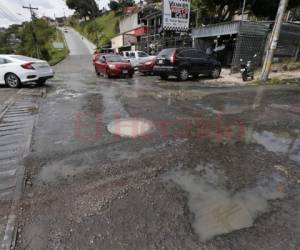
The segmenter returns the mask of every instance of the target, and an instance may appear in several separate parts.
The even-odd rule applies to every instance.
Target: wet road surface
[[[170,81],[159,81],[156,77],[136,75],[133,79],[115,79],[97,78],[86,51],[80,37],[69,34],[66,39],[71,46],[71,55],[56,68],[56,77],[47,87],[47,96],[41,103],[38,123],[35,129],[31,151],[24,163],[26,167],[26,181],[20,213],[20,224],[17,249],[297,249],[299,245],[299,184],[300,144],[299,129],[300,115],[299,86],[275,87],[226,87],[201,84],[201,80],[184,82]],[[155,126],[148,134],[137,138],[121,137],[109,133],[107,126],[113,121],[138,118]],[[135,133],[139,129],[134,121],[120,128],[118,132]]]

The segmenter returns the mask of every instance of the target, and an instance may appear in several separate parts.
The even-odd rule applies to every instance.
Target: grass
[[[282,62],[279,63],[275,63],[273,66],[273,70],[275,70],[279,72],[292,71],[300,70],[300,59],[299,59],[296,61],[286,60]]]
[[[79,21],[73,19],[70,23],[72,27],[76,29],[79,33],[86,37],[92,42],[95,44],[97,43],[97,35],[98,33],[99,45],[99,46],[103,46],[108,44],[110,43],[110,39],[115,36],[118,32],[118,24],[121,17],[121,15],[113,11],[110,11],[103,15],[96,18],[96,21],[87,21],[79,23]]]
[[[271,85],[299,85],[300,83],[300,79],[298,78],[286,78],[274,77],[269,79],[265,82],[260,80],[256,80],[254,83],[258,85],[264,84]]]
[[[69,51],[64,39],[63,34],[61,30],[57,30],[55,39],[50,41],[49,40],[49,44],[47,44],[48,50],[50,54],[51,58],[48,63],[52,66],[58,63],[64,59],[69,53]],[[62,42],[64,44],[64,48],[62,49],[57,49],[53,47],[53,43],[54,41],[58,42]]]

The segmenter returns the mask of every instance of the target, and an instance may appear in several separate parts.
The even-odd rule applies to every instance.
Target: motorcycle
[[[254,66],[252,62],[253,61],[248,61],[247,64],[245,64],[243,63],[243,59],[240,59],[240,60],[242,64],[241,63],[241,68],[240,73],[241,71],[243,81],[248,81],[248,78],[251,78],[251,80],[254,80],[254,74],[255,74],[254,70]],[[255,54],[253,58],[256,58],[257,56],[257,54]]]

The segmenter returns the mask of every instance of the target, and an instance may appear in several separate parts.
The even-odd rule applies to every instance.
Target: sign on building
[[[186,31],[189,29],[190,11],[190,0],[164,0],[163,13],[163,29],[165,30]]]

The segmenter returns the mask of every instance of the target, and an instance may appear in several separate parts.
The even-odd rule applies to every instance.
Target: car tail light
[[[174,49],[170,58],[170,62],[173,64],[177,63],[176,62],[176,49]]]
[[[34,69],[33,65],[32,67],[32,62],[28,63],[26,63],[21,65],[22,68],[27,69]]]

